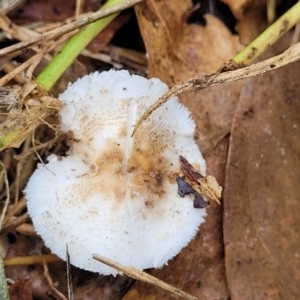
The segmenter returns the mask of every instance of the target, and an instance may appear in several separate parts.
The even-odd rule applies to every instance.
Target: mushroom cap
[[[180,171],[179,164],[179,154],[205,174],[205,162],[193,138],[195,126],[188,110],[174,98],[155,111],[141,126],[132,139],[130,135],[136,122],[149,106],[168,90],[167,86],[158,79],[147,79],[137,76],[131,75],[126,71],[112,71],[92,73],[78,80],[58,97],[65,104],[60,113],[62,131],[72,130],[76,141],[70,141],[70,149],[65,157],[49,156],[47,165],[40,164],[31,177],[25,190],[28,210],[36,230],[50,249],[61,258],[65,260],[67,244],[71,264],[80,268],[104,274],[118,274],[116,270],[94,260],[91,255],[96,253],[125,265],[140,269],[160,267],[182,250],[195,235],[200,224],[204,221],[205,209],[193,209],[193,199],[189,197],[180,198],[175,178]]]

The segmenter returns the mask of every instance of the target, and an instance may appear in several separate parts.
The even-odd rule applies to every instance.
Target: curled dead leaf
[[[180,163],[180,168],[184,175],[184,179],[196,192],[204,197],[208,198],[215,201],[220,205],[220,201],[222,190],[222,188],[214,177],[210,175],[206,176],[203,175],[197,170],[182,156],[179,157]]]

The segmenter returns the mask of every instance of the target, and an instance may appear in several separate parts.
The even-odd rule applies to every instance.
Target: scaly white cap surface
[[[50,156],[46,165],[40,164],[31,177],[25,191],[28,209],[35,228],[52,252],[65,260],[67,244],[71,263],[80,268],[104,274],[117,274],[117,271],[92,259],[92,254],[96,253],[125,265],[141,269],[161,267],[184,248],[196,233],[205,216],[205,209],[194,209],[193,199],[187,196],[180,198],[175,178],[179,171],[179,155],[183,156],[205,174],[205,162],[193,138],[195,126],[188,110],[174,98],[155,111],[141,126],[132,139],[130,136],[134,126],[146,109],[168,90],[167,86],[158,79],[147,79],[137,76],[131,75],[126,71],[112,71],[95,73],[85,76],[69,86],[59,98],[65,104],[60,113],[62,131],[72,130],[75,138],[81,141],[72,143],[66,157],[59,158],[55,155]]]

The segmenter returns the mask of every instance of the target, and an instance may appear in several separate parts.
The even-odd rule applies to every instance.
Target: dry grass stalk
[[[36,38],[31,38],[33,39],[27,41],[18,43],[12,46],[0,50],[0,58],[6,57],[9,55],[15,55],[16,53],[20,53],[25,50],[26,51],[31,48],[39,45],[47,41],[56,39],[64,34],[71,32],[104,17],[117,13],[138,3],[144,0],[127,0],[121,3],[89,15],[88,17],[84,17],[73,22],[60,27],[45,33]]]
[[[230,71],[224,72],[223,73],[223,69],[226,70],[228,66],[232,67],[231,62],[227,63],[214,73],[197,78],[187,80],[175,85],[167,92],[154,103],[142,116],[138,121],[135,126],[132,135],[133,136],[140,126],[144,120],[146,120],[155,110],[161,106],[167,101],[173,97],[181,93],[189,91],[194,90],[204,89],[208,87],[215,86],[225,83],[243,79],[266,73],[284,66],[296,61],[300,59],[300,43],[297,43],[289,48],[281,54],[256,64],[246,67]]]
[[[29,220],[29,216],[28,213],[24,213],[24,214],[16,218],[15,218],[11,221],[5,224],[0,231],[0,235],[1,235],[13,230],[19,226],[23,224],[28,220]]]
[[[44,276],[52,293],[54,294],[55,298],[63,300],[68,300],[62,293],[58,291],[55,285],[58,285],[54,283],[50,275],[47,264],[44,260],[43,264],[44,270]]]
[[[4,259],[4,266],[8,267],[9,266],[31,265],[36,264],[43,264],[43,262],[48,262],[46,263],[61,261],[56,255],[52,254],[48,254],[46,255],[36,255],[28,256],[16,257]]]
[[[1,230],[3,223],[7,210],[10,200],[9,184],[7,174],[6,169],[1,160],[0,162],[0,169],[1,167],[0,176],[0,181],[2,181],[3,180],[5,184],[6,194],[6,199],[3,207],[2,210],[0,217],[0,230]]]
[[[123,265],[117,262],[107,258],[101,256],[94,253],[93,258],[97,260],[99,260],[98,261],[118,270],[119,271],[132,278],[144,282],[148,283],[161,288],[178,296],[188,300],[197,300],[197,298],[183,291],[152,276],[144,272],[139,270],[132,267],[123,266]]]

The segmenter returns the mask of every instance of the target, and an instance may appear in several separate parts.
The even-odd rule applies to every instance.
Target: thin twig
[[[14,53],[20,51],[26,51],[35,45],[39,45],[47,41],[52,39],[56,39],[57,37],[67,33],[74,30],[78,29],[86,25],[94,22],[97,20],[108,16],[122,11],[144,0],[128,0],[109,8],[107,8],[92,14],[87,17],[84,17],[73,22],[60,27],[43,34],[36,38],[31,39],[30,41],[22,42],[18,43],[14,45],[1,50],[0,51],[0,58],[4,58],[6,56]]]
[[[14,69],[13,71],[4,76],[0,79],[0,87],[4,85],[14,78],[15,76],[26,69],[39,58],[40,54],[38,53],[36,54],[22,64]]]
[[[267,4],[266,2],[267,8],[267,16],[268,24],[269,24],[273,23],[276,17],[276,0],[267,0]]]
[[[25,41],[32,38],[37,38],[40,34],[36,32],[35,31],[25,27],[19,26],[15,24],[1,11],[0,12],[0,28],[12,38],[22,41]]]
[[[41,34],[27,27],[23,26],[19,26],[14,23],[5,15],[0,11],[0,27],[3,31],[5,33],[11,37],[20,41],[27,41],[32,39],[33,38],[38,38]],[[39,47],[33,47],[33,50],[38,53],[41,51]],[[43,57],[45,58],[49,61],[50,61],[52,57],[48,54]]]
[[[0,230],[1,230],[3,223],[4,218],[10,201],[10,195],[9,184],[6,170],[4,165],[1,160],[0,162],[0,166],[2,170],[1,172],[1,176],[3,177],[5,185],[6,193],[6,199],[1,213],[0,220]]]
[[[0,4],[0,8],[2,12],[6,14],[14,10],[24,3],[26,1],[22,0],[11,0],[7,1],[1,1]]]
[[[28,68],[32,65],[37,61],[39,62],[41,58],[43,58],[44,51],[41,51],[30,58],[22,64],[14,69],[13,71],[4,76],[0,79],[0,87],[1,87],[11,80],[18,74]],[[47,45],[44,49],[44,50],[49,52],[58,47],[58,41],[54,43],[52,43],[48,48]],[[66,40],[64,39],[63,39],[58,40],[62,43]],[[1,53],[1,49],[0,51]]]
[[[44,276],[49,286],[55,297],[55,298],[57,297],[62,300],[69,300],[58,290],[57,290],[50,275],[48,267],[46,262],[44,260],[43,264],[44,270]]]
[[[1,71],[5,74],[9,73],[14,71],[16,67],[20,65],[21,64],[17,62],[12,60],[10,61],[5,60],[5,63],[3,64],[3,68],[1,68]],[[20,86],[24,85],[25,81],[24,74],[22,73],[18,73],[20,74],[16,74],[14,78],[16,84],[19,84]]]
[[[76,18],[81,14],[83,5],[83,1],[81,0],[76,0],[75,16]]]
[[[41,157],[36,149],[35,144],[35,137],[34,139],[35,134],[35,130],[33,130],[32,135],[32,146],[33,144],[34,151],[40,162],[44,165],[45,165],[45,164]],[[49,170],[52,174],[53,172]]]
[[[26,200],[25,198],[21,198],[16,204],[9,208],[7,212],[4,220],[4,224],[2,230],[5,226],[6,227],[7,224],[6,224],[10,218],[16,215],[21,213],[26,207]]]
[[[105,62],[106,63],[110,64],[116,69],[120,69],[124,67],[123,65],[118,63],[114,61],[113,61],[112,57],[106,54],[102,53],[95,53],[87,49],[84,49],[81,53],[81,55],[94,59]]]
[[[49,45],[53,42],[51,41],[49,41],[43,48],[38,54],[35,61],[30,65],[26,71],[25,77],[26,81],[26,83],[29,83],[32,79],[33,73],[35,69],[43,58],[45,53],[48,52],[49,52],[50,48],[53,48]]]
[[[183,92],[194,90],[204,89],[208,87],[215,86],[219,85],[223,83],[235,81],[247,78],[258,75],[277,69],[295,61],[299,60],[300,56],[300,43],[290,46],[286,51],[279,55],[253,65],[235,70],[231,71],[223,72],[219,73],[219,69],[217,72],[197,78],[184,81],[174,86],[161,97],[152,105],[149,107],[139,119],[134,128],[133,132],[131,136],[132,137],[141,125],[154,111],[165,103],[170,99],[174,97]]]
[[[43,262],[48,262],[46,263],[54,262],[63,261],[55,255],[53,254],[48,254],[46,255],[35,255],[29,256],[15,257],[4,259],[4,266],[15,266],[28,265],[39,264],[43,264]]]
[[[1,173],[5,183],[6,193],[6,198],[1,215],[0,220],[0,229],[1,231],[3,221],[9,204],[10,198],[9,181],[8,183],[7,173],[4,165],[1,160],[0,162],[0,166],[2,170]],[[8,291],[6,280],[6,275],[4,269],[2,254],[0,252],[0,295],[1,299],[5,300],[9,300],[9,296]]]
[[[30,155],[34,152],[45,148],[48,147],[52,146],[55,142],[60,141],[60,139],[63,137],[61,136],[65,137],[65,135],[57,135],[57,136],[50,140],[44,143],[37,146],[35,146],[29,149],[24,153],[18,154],[19,155],[14,155],[14,159],[18,161],[25,159],[26,157]]]
[[[24,214],[7,223],[2,227],[0,231],[0,235],[1,235],[9,231],[13,230],[17,227],[23,224],[30,219],[28,213],[24,213]]]
[[[19,197],[20,183],[21,170],[22,170],[24,162],[26,161],[22,160],[17,163],[16,171],[15,182],[15,194],[14,205],[16,206],[18,202]],[[27,140],[28,142],[28,139]]]
[[[152,276],[144,272],[139,270],[132,267],[128,267],[124,266],[119,263],[107,258],[101,256],[97,254],[94,254],[93,257],[96,260],[120,271],[130,277],[134,279],[138,280],[154,285],[172,293],[185,299],[190,300],[197,300],[197,298],[183,291]]]
[[[66,259],[67,273],[67,277],[68,295],[68,300],[74,300],[73,284],[72,280],[72,276],[71,267],[70,258],[68,250],[68,246],[66,244]]]

